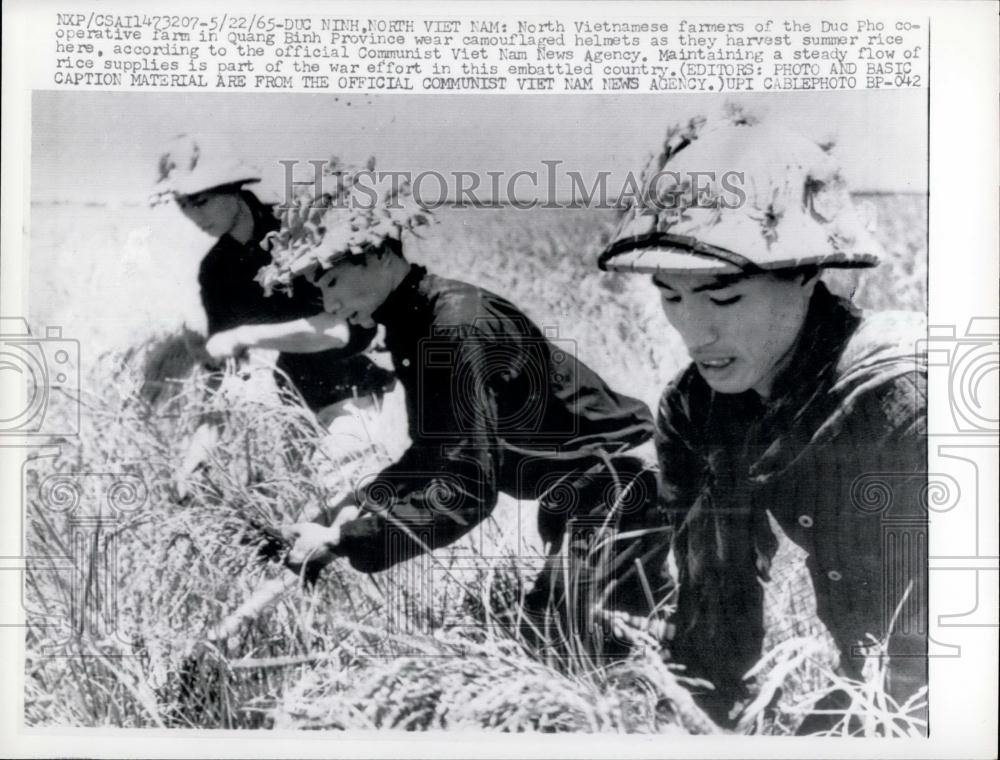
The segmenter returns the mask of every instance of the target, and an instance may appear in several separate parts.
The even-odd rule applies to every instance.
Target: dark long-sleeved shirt
[[[254,217],[254,229],[250,241],[244,245],[227,234],[221,237],[202,260],[199,273],[201,299],[207,318],[207,330],[209,335],[249,324],[272,324],[312,317],[323,311],[322,293],[303,278],[295,279],[291,296],[280,293],[267,297],[255,278],[259,270],[271,261],[270,254],[259,246],[266,234],[281,226],[271,207],[261,203],[252,193],[244,192],[242,196],[249,206]],[[290,379],[311,409],[315,410],[351,395],[349,386],[357,380],[358,368],[346,365],[345,360],[363,350],[375,336],[377,330],[352,326],[349,341],[346,347],[311,353],[280,353],[276,364]]]
[[[357,490],[362,517],[343,525],[340,549],[359,570],[379,571],[420,551],[445,545],[461,537],[489,515],[501,490],[519,498],[539,499],[540,491],[555,485],[550,475],[563,472],[570,481],[589,463],[618,455],[652,438],[652,415],[642,402],[613,392],[596,373],[577,359],[574,345],[550,331],[543,331],[507,300],[472,285],[435,276],[414,265],[405,279],[373,316],[386,327],[386,344],[405,392],[411,445],[401,458]]]
[[[665,516],[677,529],[674,546],[680,579],[674,654],[691,672],[711,679],[722,692],[738,683],[743,673],[759,658],[762,633],[760,577],[766,577],[775,542],[765,514],[770,510],[787,536],[806,551],[820,617],[840,645],[848,670],[857,671],[856,647],[869,635],[885,636],[897,604],[912,581],[913,587],[893,630],[894,668],[913,690],[926,675],[921,655],[926,645],[926,437],[926,360],[919,351],[919,342],[926,334],[922,315],[897,312],[862,314],[818,285],[796,351],[765,404],[754,392],[732,395],[714,393],[692,365],[668,386],[660,402],[656,437]]]

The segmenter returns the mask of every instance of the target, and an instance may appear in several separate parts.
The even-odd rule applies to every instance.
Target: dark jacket
[[[856,675],[862,661],[857,647],[868,635],[885,636],[896,607],[911,582],[910,596],[895,624],[891,650],[894,671],[905,692],[925,681],[926,615],[927,514],[926,509],[926,358],[918,352],[920,339],[926,337],[922,314],[880,313],[865,316],[820,284],[815,292],[796,351],[766,404],[754,392],[732,395],[714,393],[691,365],[662,394],[656,435],[664,516],[674,526],[679,595],[672,652],[693,674],[711,679],[721,693],[738,694],[740,678],[761,655],[762,628],[760,578],[766,578],[776,543],[765,514],[769,509],[789,538],[805,550],[820,617],[840,645],[846,670]]]
[[[199,280],[202,304],[207,316],[208,336],[246,324],[272,324],[315,316],[323,311],[322,293],[302,277],[294,281],[291,296],[279,292],[268,298],[255,278],[259,270],[271,261],[270,254],[259,246],[265,235],[281,226],[271,206],[263,204],[251,193],[244,191],[241,196],[248,204],[254,217],[254,230],[250,241],[244,245],[228,235],[222,236],[204,257],[200,265]],[[352,395],[352,385],[359,384],[365,368],[345,364],[345,360],[364,350],[375,336],[376,330],[352,326],[348,345],[343,348],[311,353],[279,353],[277,367],[287,375],[313,411]]]
[[[652,415],[642,402],[612,392],[599,376],[576,358],[576,346],[549,330],[543,331],[510,303],[485,289],[428,274],[422,267],[412,266],[407,277],[373,316],[386,329],[385,342],[405,392],[411,445],[399,460],[362,485],[356,496],[364,516],[343,526],[340,550],[361,570],[378,571],[426,549],[450,544],[486,518],[495,506],[498,490],[525,499],[563,500],[559,508],[541,512],[539,529],[547,542],[558,542],[567,519],[584,506],[579,490],[603,463],[652,438]]]

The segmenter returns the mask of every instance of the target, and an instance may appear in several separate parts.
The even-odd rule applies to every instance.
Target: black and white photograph
[[[706,98],[437,99],[38,93],[33,110],[32,324],[58,326],[79,341],[79,394],[65,397],[79,421],[77,452],[33,463],[27,539],[34,555],[74,544],[90,561],[83,576],[42,567],[29,574],[25,711],[32,724],[244,728],[472,728],[532,731],[842,733],[918,733],[926,728],[926,537],[918,497],[925,480],[926,370],[917,349],[926,329],[926,135],[919,129],[927,97],[917,92]],[[897,510],[899,546],[883,542],[890,500]]]
[[[0,370],[27,378],[21,396],[4,396],[1,432],[25,443],[14,475],[20,496],[16,652],[4,658],[18,674],[16,724],[30,734],[144,729],[166,738],[224,730],[243,742],[266,736],[491,738],[556,734],[642,738],[647,753],[691,737],[927,740],[935,735],[935,705],[954,699],[929,674],[951,646],[936,637],[935,532],[969,495],[936,464],[934,368],[943,366],[930,301],[935,292],[931,94],[927,87],[774,89],[767,92],[532,93],[254,92],[56,88],[23,93],[30,152],[24,159],[20,310],[0,312]],[[959,387],[973,436],[993,424],[997,375],[995,321],[977,316],[955,348],[969,363]],[[995,607],[995,583],[953,556],[956,572],[976,572],[954,604]]]

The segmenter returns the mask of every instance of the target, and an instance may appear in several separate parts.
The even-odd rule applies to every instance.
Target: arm
[[[209,339],[206,348],[211,356],[216,359],[235,355],[248,348],[260,348],[292,353],[313,353],[345,347],[349,342],[350,332],[347,323],[329,314],[321,313],[314,316],[277,323],[246,324],[216,333]]]
[[[356,568],[368,572],[379,571],[422,552],[425,547],[431,549],[450,544],[467,533],[488,516],[496,504],[499,447],[496,398],[485,375],[489,342],[475,334],[456,339],[451,347],[455,362],[447,376],[435,375],[418,414],[425,419],[433,418],[433,428],[440,433],[433,438],[415,441],[396,464],[390,465],[362,489],[362,517],[342,525],[340,550]],[[425,429],[422,418],[411,429]]]
[[[260,348],[297,353],[311,353],[344,347],[349,342],[350,332],[347,323],[319,310],[310,293],[302,292],[296,300],[266,298],[257,281],[230,280],[223,260],[211,251],[202,264],[199,273],[200,297],[206,315],[209,340],[206,349],[213,359],[219,359],[237,355],[246,348]]]
[[[348,557],[355,568],[365,572],[378,572],[427,550],[450,544],[470,531],[490,514],[497,501],[497,472],[499,460],[496,401],[484,375],[484,343],[475,339],[456,340],[452,347],[456,361],[448,376],[435,375],[418,414],[425,418],[433,414],[433,429],[441,433],[430,438],[417,439],[399,460],[356,488],[358,518],[344,521],[340,517],[341,504],[314,520],[324,525],[339,524],[339,530],[329,529],[322,539],[328,545],[335,545],[334,553]],[[419,419],[410,425],[413,430],[423,429]],[[455,391],[464,394],[462,399],[453,398]]]

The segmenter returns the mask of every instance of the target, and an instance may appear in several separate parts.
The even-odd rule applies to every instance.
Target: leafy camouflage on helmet
[[[612,271],[729,273],[758,269],[769,270],[808,265],[831,267],[860,267],[877,265],[881,250],[852,202],[840,166],[830,153],[831,145],[819,145],[783,127],[763,123],[733,105],[712,121],[701,117],[669,129],[662,147],[646,165],[640,180],[641,191],[624,213],[612,241],[599,258],[599,268]]]
[[[277,290],[290,291],[293,278],[317,268],[325,269],[346,257],[380,249],[387,239],[400,240],[404,231],[412,231],[431,222],[431,213],[415,202],[408,182],[400,182],[398,176],[391,176],[392,182],[387,182],[375,172],[375,161],[372,157],[363,168],[346,166],[333,157],[324,169],[322,192],[318,196],[309,190],[301,190],[281,215],[282,226],[262,240],[262,247],[271,253],[272,262],[260,270],[256,278],[268,295]]]

